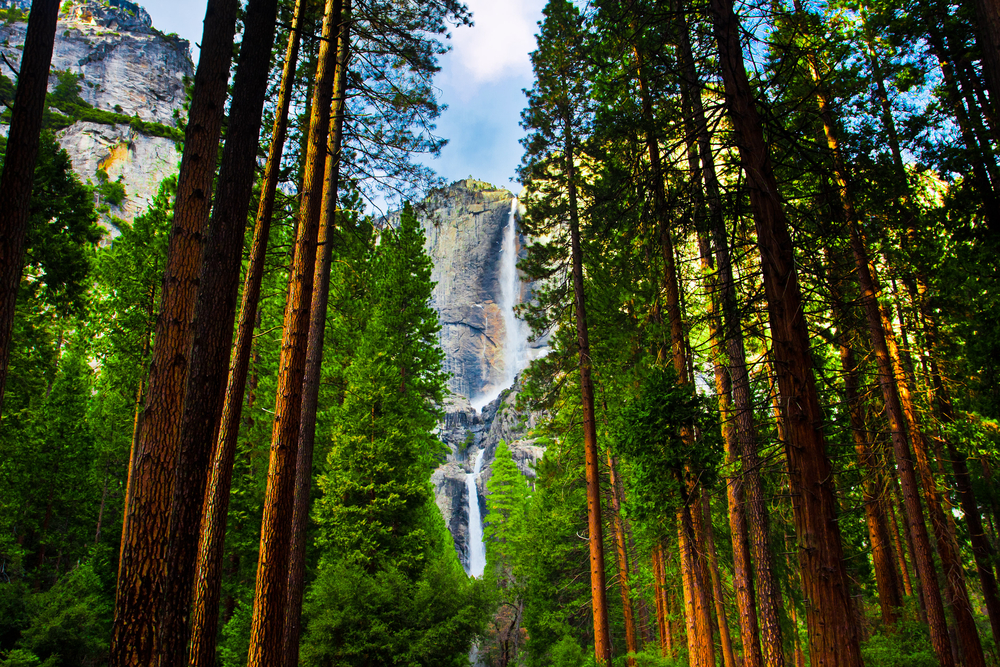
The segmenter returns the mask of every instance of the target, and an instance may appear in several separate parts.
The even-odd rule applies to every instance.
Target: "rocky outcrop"
[[[432,278],[436,283],[431,304],[437,311],[441,325],[440,342],[446,356],[445,370],[451,374],[450,389],[475,401],[482,396],[498,393],[505,383],[504,344],[506,333],[500,306],[499,266],[504,228],[509,224],[513,193],[469,178],[435,191],[416,209],[426,235],[426,249],[434,264]],[[525,244],[518,242],[519,252]]]
[[[468,566],[468,547],[469,497],[466,480],[480,451],[484,452],[483,468],[476,482],[481,514],[486,517],[487,483],[492,473],[492,465],[500,439],[506,442],[519,469],[529,481],[536,477],[534,466],[545,452],[529,434],[547,416],[541,412],[520,412],[516,406],[517,393],[520,389],[519,379],[512,388],[504,392],[480,411],[475,410],[464,396],[452,395],[444,404],[445,417],[440,426],[439,436],[448,449],[442,464],[432,473],[431,482],[434,489],[436,502],[452,535],[455,548],[463,565]]]
[[[186,87],[194,72],[187,41],[160,33],[153,28],[144,9],[126,0],[106,2],[64,3],[61,9],[50,72],[50,91],[58,82],[57,72],[69,72],[80,77],[80,98],[95,109],[106,113],[108,122],[78,121],[57,133],[57,139],[70,155],[74,170],[83,181],[97,182],[97,168],[105,170],[112,181],[122,178],[126,193],[125,203],[109,212],[128,221],[146,208],[157,192],[160,182],[177,170],[180,156],[172,139],[152,135],[136,129],[125,122],[110,122],[112,114],[176,129],[182,114]],[[15,68],[19,66],[27,24],[22,21],[0,26],[0,50]]]

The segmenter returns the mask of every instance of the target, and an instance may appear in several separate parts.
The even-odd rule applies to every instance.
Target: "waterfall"
[[[466,484],[469,498],[468,515],[469,519],[468,542],[469,565],[468,574],[473,577],[482,577],[486,563],[486,559],[478,491],[477,490],[476,481],[481,471],[485,449],[481,449],[476,456],[473,472],[466,475]]]
[[[529,331],[525,322],[516,317],[515,308],[521,301],[521,284],[517,273],[518,247],[518,236],[516,228],[516,214],[519,203],[518,197],[513,197],[507,223],[504,232],[500,273],[500,283],[501,291],[499,304],[505,326],[504,361],[504,388],[512,385],[517,374],[527,366],[528,361],[527,356]]]
[[[500,292],[497,305],[500,311],[504,324],[503,366],[504,372],[503,380],[494,385],[487,387],[487,391],[471,398],[471,404],[476,410],[480,410],[498,396],[505,389],[513,385],[516,375],[527,367],[529,361],[528,354],[529,329],[526,323],[517,317],[514,309],[521,301],[521,285],[516,266],[518,259],[518,237],[516,225],[516,214],[520,202],[515,196],[512,200],[507,223],[503,233],[498,281],[500,288]]]

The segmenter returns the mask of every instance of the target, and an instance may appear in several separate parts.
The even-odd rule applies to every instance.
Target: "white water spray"
[[[483,532],[476,480],[481,471],[485,449],[481,449],[476,456],[473,472],[466,475],[466,484],[469,498],[468,513],[469,520],[468,541],[469,566],[468,571],[469,576],[481,578],[485,569],[486,561],[485,546],[483,540]]]
[[[492,386],[488,391],[473,398],[470,403],[476,410],[480,410],[498,396],[502,390],[512,386],[517,375],[527,367],[529,361],[528,354],[529,329],[526,323],[515,315],[515,308],[521,301],[521,285],[516,266],[518,259],[518,236],[516,226],[516,214],[520,202],[515,196],[512,200],[507,224],[504,230],[501,249],[500,268],[498,279],[500,290],[498,305],[504,324],[503,368],[504,372],[503,380]]]
[[[517,374],[527,366],[528,360],[527,356],[529,331],[526,322],[516,317],[515,308],[521,301],[521,283],[517,273],[518,247],[518,236],[516,228],[516,216],[519,200],[513,197],[507,225],[504,231],[500,275],[501,297],[499,305],[504,321],[506,332],[504,350],[504,387],[512,386]]]

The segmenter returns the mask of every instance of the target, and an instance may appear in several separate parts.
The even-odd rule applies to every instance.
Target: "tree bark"
[[[193,325],[194,335],[174,476],[164,592],[157,620],[157,654],[159,667],[179,667],[186,663],[190,628],[189,624],[199,533],[209,465],[223,407],[247,217],[254,182],[259,133],[268,79],[278,0],[251,0],[246,7],[243,38],[233,88],[228,125],[210,223],[206,238]]]
[[[575,148],[571,121],[567,116],[564,120],[564,142],[565,170],[568,180],[572,273],[575,305],[580,377],[584,423],[584,446],[585,450],[592,605],[595,645],[595,658],[598,665],[611,665],[611,649],[606,595],[603,529],[601,518],[600,485],[592,370],[586,314],[583,278],[583,260],[580,237],[576,184]]]
[[[782,204],[744,64],[737,19],[731,0],[711,0],[715,36],[718,43],[727,110],[734,127],[742,163],[747,176],[768,305],[776,373],[786,419],[786,447],[792,491],[798,502],[794,507],[812,664],[862,665],[858,630],[847,584],[831,470],[821,429],[824,419],[818,400],[801,295],[794,266],[794,253]]]
[[[705,495],[702,500],[703,514],[703,526],[707,556],[720,639],[725,667],[736,667],[736,662],[725,609],[723,591],[718,562],[718,558],[715,548],[711,514],[710,496]]]
[[[288,285],[267,485],[263,513],[248,661],[249,667],[270,667],[281,663],[283,643],[284,609],[287,601],[287,580],[294,495],[295,472],[312,293],[325,168],[336,53],[335,31],[341,12],[341,0],[327,0],[325,12],[309,130],[309,140],[295,252]]]
[[[626,651],[631,655],[639,652],[631,593],[628,556],[624,522],[621,512],[622,492],[621,483],[617,473],[617,464],[609,451],[607,457],[610,475],[612,508],[613,512],[612,521],[618,565],[620,590],[625,628]],[[634,667],[636,660],[632,657],[627,657],[628,667]]]
[[[3,170],[0,179],[0,414],[2,409],[16,303],[24,262],[26,234],[29,220],[29,211],[49,74],[59,8],[59,0],[36,0],[31,7],[9,128]]]
[[[673,650],[666,603],[665,578],[665,568],[662,544],[658,542],[655,546],[652,555],[652,562],[654,582],[654,595],[655,599],[658,634],[661,656],[666,657],[673,657]]]
[[[349,53],[351,0],[343,0],[338,25],[338,47],[334,85],[335,96],[332,103],[334,126],[328,137],[317,255],[310,311],[310,320],[299,434],[299,448],[297,453],[289,561],[288,586],[282,654],[285,667],[296,667],[299,663],[300,626],[305,574],[306,534],[308,526],[316,420],[327,313],[333,240],[336,218],[342,133],[345,112]]]
[[[195,571],[189,662],[193,667],[215,667],[219,600],[221,585],[221,568],[233,466],[253,337],[281,159],[286,134],[287,118],[299,48],[302,0],[297,0],[295,7],[284,63],[275,119],[262,187],[248,269],[245,277],[234,354],[230,366],[220,425],[208,472]]]
[[[165,552],[167,546],[173,478],[191,348],[191,331],[201,266],[202,235],[209,216],[212,189],[225,104],[238,3],[233,0],[210,0],[207,7],[201,54],[194,87],[178,181],[177,194],[149,377],[149,386],[127,505],[109,664],[115,667],[152,664],[154,653],[156,611],[164,596]]]

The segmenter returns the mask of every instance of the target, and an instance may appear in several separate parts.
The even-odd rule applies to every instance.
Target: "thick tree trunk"
[[[618,476],[616,461],[608,451],[607,458],[610,474],[612,508],[613,512],[612,521],[618,566],[619,576],[619,583],[625,628],[626,651],[632,654],[639,652],[631,593],[628,556],[624,522],[621,512],[622,494],[621,482]],[[635,659],[630,656],[627,660],[629,667],[634,667]]]
[[[564,118],[564,149],[566,174],[568,179],[571,247],[572,277],[574,292],[580,377],[584,423],[584,441],[586,469],[592,605],[595,645],[595,657],[598,665],[611,665],[611,650],[606,593],[600,494],[599,466],[591,360],[586,315],[583,276],[583,262],[577,205],[575,151],[572,126],[569,118]]]
[[[711,5],[728,111],[735,130],[741,159],[748,181],[767,298],[776,372],[786,419],[786,451],[793,494],[798,501],[794,508],[809,633],[810,657],[813,665],[836,664],[845,667],[861,665],[858,628],[847,585],[831,470],[821,429],[824,418],[819,404],[801,298],[794,263],[794,254],[786,220],[743,61],[738,22],[730,0],[712,0]]]
[[[258,142],[277,13],[277,0],[251,0],[245,9],[243,38],[233,88],[226,139],[203,257],[193,325],[194,334],[174,477],[164,591],[157,620],[157,654],[159,667],[180,667],[187,662],[189,623],[199,535],[209,465],[223,407],[247,217],[254,182]]]
[[[346,108],[347,72],[349,53],[351,0],[342,0],[338,32],[338,50],[334,86],[335,96],[332,103],[334,126],[328,137],[326,161],[315,273],[310,311],[310,322],[299,433],[299,449],[297,454],[289,563],[288,586],[283,643],[283,664],[287,667],[296,667],[299,663],[300,626],[305,574],[306,534],[308,526],[317,407],[319,395],[334,237],[336,218],[342,132]]]
[[[155,615],[165,592],[165,553],[167,545],[174,471],[191,348],[191,325],[197,298],[201,261],[202,238],[209,216],[212,188],[225,105],[238,3],[233,0],[210,0],[207,6],[201,54],[194,87],[178,181],[176,200],[149,377],[149,388],[126,508],[126,518],[109,663],[113,667],[150,664],[154,661]]]
[[[59,0],[37,0],[32,3],[17,82],[0,184],[0,413],[2,413],[3,397],[9,359],[16,301],[23,269],[30,202],[39,147],[39,142],[59,8]]]
[[[309,130],[309,140],[295,252],[288,286],[267,486],[264,504],[248,662],[249,667],[270,667],[281,663],[283,643],[284,609],[287,602],[287,581],[295,482],[295,473],[313,285],[327,151],[327,144],[337,49],[334,37],[341,13],[341,0],[328,0],[325,12]]]
[[[233,466],[262,279],[282,152],[286,134],[287,118],[299,48],[302,0],[297,0],[290,30],[269,153],[266,165],[250,257],[250,263],[245,277],[234,353],[229,372],[220,425],[208,472],[197,557],[191,622],[190,663],[193,667],[214,667],[216,659],[216,646],[222,558]]]

